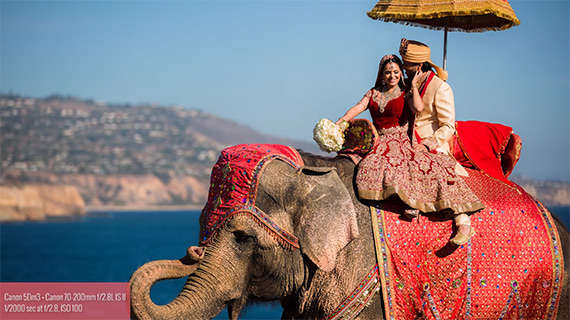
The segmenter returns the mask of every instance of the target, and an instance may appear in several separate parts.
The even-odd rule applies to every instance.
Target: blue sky
[[[373,85],[379,60],[384,54],[396,52],[401,37],[424,42],[432,47],[432,62],[442,65],[443,32],[372,20],[365,14],[375,6],[376,1],[127,1],[0,1],[0,91],[36,97],[44,97],[55,93],[115,103],[154,103],[200,109],[238,122],[265,133],[312,142],[312,129],[320,118],[337,119]],[[448,81],[454,90],[457,120],[478,120],[510,125],[523,141],[522,157],[513,173],[539,179],[570,180],[570,125],[569,1],[525,1],[512,0],[511,4],[522,24],[506,31],[478,33],[448,33]]]

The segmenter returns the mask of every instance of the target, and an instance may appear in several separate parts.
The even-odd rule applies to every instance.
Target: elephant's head
[[[162,262],[156,266],[142,267],[153,271],[136,272],[131,279],[131,296],[133,317],[156,319],[177,318],[213,318],[227,305],[230,319],[235,319],[248,299],[273,300],[295,297],[302,305],[304,297],[298,297],[302,289],[316,272],[330,272],[335,269],[337,254],[353,239],[358,236],[355,210],[350,195],[334,169],[298,166],[284,158],[270,159],[257,168],[252,186],[254,193],[249,211],[243,208],[234,211],[220,218],[208,219],[212,209],[216,210],[229,201],[216,201],[215,196],[221,189],[213,183],[214,192],[210,191],[209,203],[201,215],[201,240],[205,247],[203,254],[198,247],[192,247],[185,261]],[[180,272],[179,276],[190,274],[180,295],[172,302],[163,306],[157,306],[150,299],[148,290],[154,281],[170,277],[161,275],[179,267],[185,263],[192,266]],[[241,169],[226,167],[237,172]],[[226,179],[233,183],[237,181]]]

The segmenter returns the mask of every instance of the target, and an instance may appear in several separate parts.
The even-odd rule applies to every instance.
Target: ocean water
[[[176,211],[150,212],[121,212],[91,213],[86,216],[74,220],[0,224],[0,282],[127,282],[134,271],[145,262],[163,259],[177,259],[183,257],[188,246],[197,244],[199,229],[198,223],[199,211]],[[255,303],[247,306],[241,315],[241,319],[280,319],[282,310],[278,303]],[[165,304],[174,298],[180,291],[185,279],[161,281],[152,288],[151,297],[158,304]],[[550,211],[561,219],[568,229],[570,221],[570,207],[550,207]],[[216,319],[227,319],[227,313],[225,309]]]
[[[134,271],[143,264],[149,261],[165,259],[178,259],[184,256],[188,247],[198,243],[199,226],[198,225],[199,211],[174,211],[154,212],[121,212],[91,213],[86,216],[72,220],[55,220],[44,222],[10,223],[0,224],[0,282],[127,282]],[[161,281],[151,288],[151,298],[158,304],[165,304],[174,299],[185,283],[184,279]],[[278,303],[257,303],[243,310],[241,319],[280,319],[282,309]],[[227,311],[223,310],[215,319],[228,319]]]

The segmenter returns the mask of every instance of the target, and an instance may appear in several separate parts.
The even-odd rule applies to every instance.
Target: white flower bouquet
[[[342,149],[345,139],[344,135],[344,131],[348,128],[348,122],[344,121],[339,125],[337,125],[328,119],[321,119],[315,126],[313,130],[313,138],[318,145],[319,145],[320,149],[326,152],[336,152]]]

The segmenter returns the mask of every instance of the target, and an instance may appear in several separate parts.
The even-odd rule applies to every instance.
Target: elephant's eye
[[[250,241],[254,239],[254,236],[246,234],[244,231],[234,231],[234,236],[236,240],[236,242],[241,243],[245,243]]]

